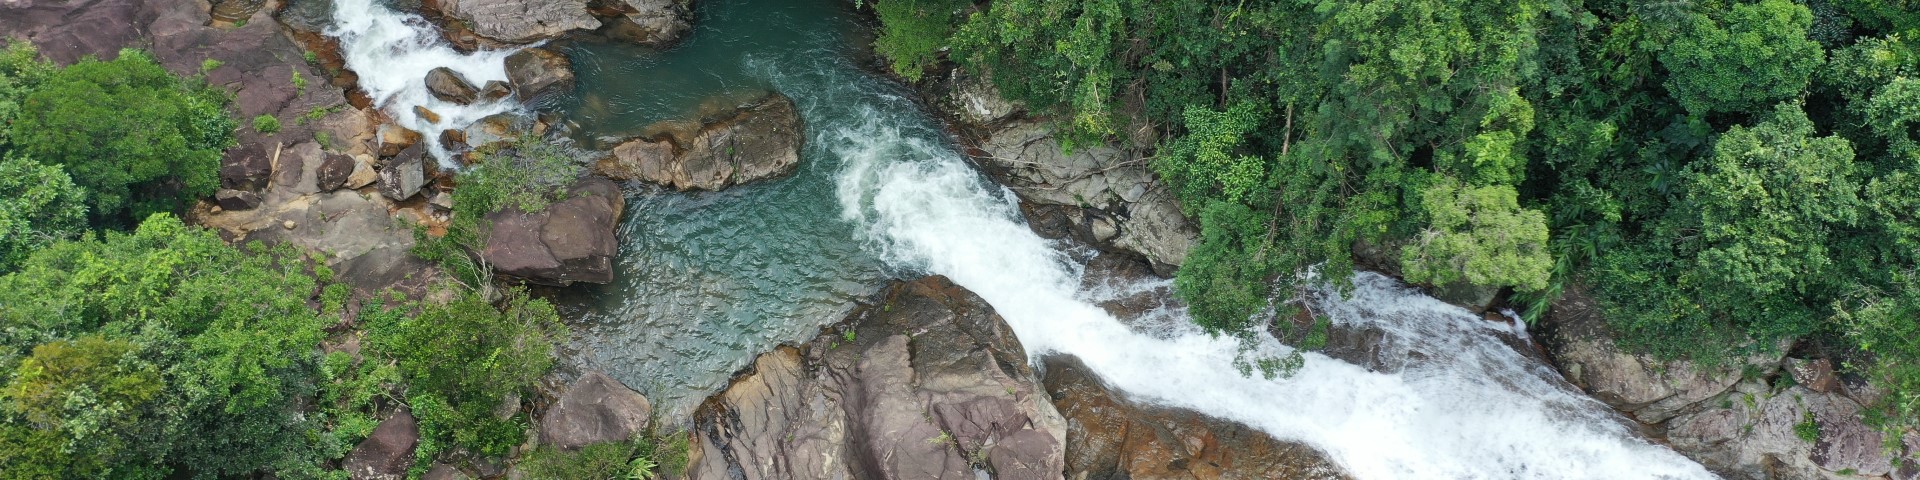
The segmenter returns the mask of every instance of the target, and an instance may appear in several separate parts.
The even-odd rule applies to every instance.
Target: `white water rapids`
[[[512,96],[498,100],[465,105],[442,101],[432,95],[425,85],[426,74],[439,67],[449,68],[477,87],[493,80],[507,80],[504,62],[512,50],[478,50],[467,55],[456,51],[439,35],[436,27],[418,15],[394,11],[375,0],[336,0],[334,4],[334,24],[324,33],[339,40],[346,67],[359,75],[358,84],[371,98],[374,105],[387,113],[394,123],[423,134],[423,142],[434,157],[449,167],[447,153],[436,140],[440,131],[463,128],[490,115],[522,108]],[[416,113],[414,107],[423,107],[439,116],[439,122],[430,122]]]
[[[1642,441],[1614,420],[1606,406],[1550,380],[1555,372],[1521,356],[1493,337],[1508,328],[1400,286],[1391,279],[1370,273],[1358,275],[1350,299],[1323,292],[1315,298],[1315,310],[1344,325],[1377,327],[1387,332],[1388,355],[1428,351],[1426,360],[1411,360],[1396,374],[1377,373],[1311,352],[1296,376],[1274,380],[1243,376],[1230,366],[1239,348],[1234,339],[1209,336],[1191,328],[1163,335],[1140,334],[1075,295],[1081,282],[1067,257],[1025,226],[1009,193],[987,183],[947,146],[903,135],[876,109],[864,124],[840,126],[822,138],[845,160],[838,192],[846,220],[865,225],[887,261],[944,275],[982,296],[1002,314],[1031,354],[1062,353],[1075,355],[1117,388],[1145,401],[1186,408],[1245,423],[1281,438],[1313,444],[1361,479],[1679,479],[1712,478],[1703,468],[1668,449]],[[1261,349],[1284,352],[1287,348],[1265,335]]]
[[[1011,194],[985,180],[933,132],[902,128],[926,123],[923,116],[902,99],[872,92],[868,81],[834,75],[781,87],[803,105],[814,141],[839,159],[818,166],[838,169],[835,195],[843,220],[862,226],[873,253],[900,269],[942,274],[982,296],[1002,314],[1030,354],[1073,354],[1115,387],[1141,400],[1185,408],[1244,423],[1280,438],[1311,444],[1360,479],[1706,479],[1714,476],[1673,451],[1638,438],[1603,405],[1553,380],[1556,372],[1519,354],[1495,339],[1507,327],[1485,321],[1374,274],[1359,274],[1350,298],[1318,291],[1309,302],[1340,325],[1384,330],[1387,355],[1406,359],[1396,373],[1379,373],[1311,352],[1295,376],[1273,380],[1240,375],[1231,365],[1240,349],[1235,339],[1210,337],[1187,325],[1152,334],[1138,333],[1078,296],[1080,270],[1063,252],[1025,227]],[[461,54],[448,47],[425,19],[393,11],[370,0],[338,0],[331,35],[338,37],[363,89],[400,124],[424,133],[462,126],[488,115],[521,107],[508,102],[458,107],[428,95],[422,79],[433,67],[449,67],[476,83],[505,78],[502,50]],[[418,104],[442,115],[441,124],[429,124],[411,111]],[[1266,336],[1259,347],[1268,353],[1285,353],[1288,348]]]

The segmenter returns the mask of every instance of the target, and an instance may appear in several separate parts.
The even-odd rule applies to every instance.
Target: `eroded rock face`
[[[414,448],[419,439],[418,427],[415,419],[409,412],[401,411],[379,424],[370,436],[354,447],[345,460],[345,468],[354,480],[396,480],[405,478],[413,462]]]
[[[1743,367],[1751,365],[1767,373],[1776,367],[1784,353],[1756,357],[1715,367],[1709,367],[1686,361],[1662,361],[1647,355],[1627,352],[1616,345],[1596,302],[1577,289],[1571,289],[1554,303],[1549,321],[1554,324],[1553,335],[1545,340],[1565,377],[1587,393],[1643,423],[1654,424],[1667,420],[1688,407],[1727,392],[1741,380]]]
[[[691,27],[690,0],[623,0],[625,7],[624,24],[616,25],[614,36],[645,45],[658,46],[669,45],[679,40]]]
[[[509,55],[505,61],[505,67],[512,88],[522,102],[532,102],[557,94],[563,94],[573,89],[575,80],[570,63],[566,57],[558,53],[540,48],[527,48]]]
[[[577,282],[606,283],[612,280],[612,264],[618,248],[615,229],[624,208],[624,198],[616,185],[605,179],[590,176],[572,187],[564,200],[552,204],[542,211],[530,213],[511,207],[486,215],[492,229],[486,246],[480,254],[498,273],[542,284],[564,286]]]
[[[614,379],[598,371],[589,371],[573,382],[541,419],[540,434],[543,443],[566,449],[573,449],[597,443],[624,441],[646,430],[651,416],[651,405],[645,397],[629,389]]]
[[[983,300],[939,276],[891,286],[871,305],[857,308],[843,327],[854,333],[828,332],[802,347],[782,347],[757,358],[752,369],[701,406],[695,414],[695,457],[689,472],[692,479],[882,478],[897,479],[974,479],[978,468],[1002,479],[1059,479],[1064,467],[1065,423],[1044,395],[1019,343],[999,316]]]
[[[800,119],[791,100],[783,95],[770,94],[732,111],[706,118],[696,125],[670,123],[648,127],[653,134],[617,145],[609,156],[596,163],[596,170],[609,177],[622,180],[642,180],[681,190],[719,190],[727,187],[790,174],[797,168],[802,138]]]
[[[1024,202],[1080,208],[1091,237],[1080,239],[1102,248],[1137,253],[1152,261],[1156,270],[1164,274],[1183,263],[1187,251],[1196,240],[1196,231],[1183,215],[1170,189],[1157,179],[1136,153],[1105,146],[1084,147],[1067,156],[1049,128],[1035,121],[1014,121],[990,133],[978,146],[986,154],[978,159],[990,174],[1016,192]]]
[[[1192,411],[1136,404],[1116,394],[1075,357],[1055,355],[1045,359],[1045,389],[1069,425],[1066,464],[1066,478],[1203,479],[1341,479],[1349,477],[1319,451],[1302,444],[1283,442],[1247,426],[1208,417]]]
[[[1861,422],[1861,406],[1853,400],[1839,394],[1815,392],[1800,385],[1783,390],[1753,393],[1735,392],[1723,403],[1698,412],[1681,415],[1667,422],[1666,436],[1676,449],[1729,478],[1766,479],[1823,478],[1847,478],[1836,472],[1849,471],[1862,478],[1897,474],[1892,460],[1882,448],[1882,434]],[[1807,441],[1795,427],[1814,425],[1817,432],[1812,442]],[[1906,453],[1899,458],[1909,458],[1916,452],[1912,444],[1895,451]]]
[[[468,24],[475,34],[502,42],[522,44],[551,39],[572,30],[598,28],[601,23],[588,12],[586,0],[447,0],[441,4],[445,13]]]

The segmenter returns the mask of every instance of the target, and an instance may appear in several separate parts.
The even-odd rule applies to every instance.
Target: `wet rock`
[[[472,103],[478,98],[478,90],[458,73],[446,67],[439,67],[430,71],[424,81],[430,93],[436,98],[442,101],[464,105]]]
[[[465,130],[449,129],[441,132],[438,138],[438,142],[442,149],[450,153],[460,152],[467,149],[466,140],[466,134]]]
[[[1742,379],[1746,366],[1764,376],[1776,370],[1785,351],[1776,347],[1777,353],[1732,360],[1718,366],[1707,366],[1686,360],[1663,361],[1648,355],[1629,352],[1617,346],[1596,302],[1579,289],[1571,288],[1553,303],[1547,319],[1552,333],[1543,339],[1568,381],[1605,403],[1643,423],[1659,423],[1694,405],[1704,402],[1726,392]]]
[[[596,163],[596,170],[609,177],[622,180],[643,180],[681,190],[719,190],[727,187],[790,174],[797,168],[802,137],[800,120],[792,102],[784,95],[772,94],[747,104],[731,112],[703,120],[697,129],[680,126],[656,126],[649,129],[665,131],[648,137],[625,142],[615,147],[611,155]]]
[[[478,148],[513,141],[526,132],[533,128],[533,120],[525,116],[509,113],[500,113],[483,118],[463,130],[466,143],[471,147]]]
[[[227,152],[220,169],[222,188],[237,190],[258,191],[266,187],[270,181],[273,168],[272,163],[272,151],[262,144],[256,143],[249,143]]]
[[[1068,156],[1051,130],[1041,122],[1015,121],[993,131],[978,146],[985,154],[977,158],[988,173],[1013,190],[1024,201],[1037,204],[1067,206],[1088,210],[1087,216],[1112,223],[1102,226],[1107,240],[1094,244],[1102,249],[1135,253],[1143,256],[1154,264],[1156,272],[1168,274],[1183,261],[1197,234],[1185,217],[1171,191],[1155,177],[1138,153],[1105,146],[1081,147]]]
[[[629,389],[614,379],[600,372],[590,371],[573,382],[548,411],[541,421],[541,438],[544,443],[569,450],[597,443],[624,441],[639,433],[645,432],[651,416],[651,405],[645,397]]]
[[[1058,355],[1045,358],[1045,389],[1068,423],[1066,478],[1243,479],[1341,479],[1349,477],[1322,453],[1306,445],[1282,441],[1241,424],[1216,419],[1189,410],[1141,405],[1120,397],[1075,357]]]
[[[404,201],[418,194],[425,182],[424,148],[416,144],[388,161],[386,166],[379,170],[380,192],[392,201]]]
[[[561,54],[542,48],[527,48],[509,55],[505,61],[505,66],[510,83],[522,102],[533,102],[554,95],[569,92],[574,88],[575,79],[569,60]]]
[[[572,30],[598,28],[601,24],[588,12],[586,0],[446,0],[440,4],[444,12],[453,18],[463,21],[475,34],[502,42],[523,44],[552,39]]]
[[[616,185],[605,179],[590,176],[572,187],[564,200],[554,203],[544,210],[530,213],[511,207],[486,215],[492,230],[481,254],[496,272],[536,283],[563,286],[576,282],[607,283],[612,280],[612,265],[618,246],[615,229],[624,208],[624,198]]]
[[[402,410],[379,424],[369,437],[353,448],[346,458],[344,467],[354,480],[398,480],[406,477],[406,472],[413,462],[413,450],[419,439],[418,427],[415,419],[409,412]]]
[[[728,389],[708,399],[695,413],[695,455],[688,474],[695,479],[874,478],[974,479],[977,471],[990,471],[1000,479],[1062,478],[1066,425],[1041,390],[1022,348],[1002,319],[983,300],[939,276],[891,285],[870,305],[856,308],[842,327],[855,333],[826,332],[800,348],[783,346],[757,358],[751,370],[737,377]]]
[[[251,191],[224,189],[216,192],[215,197],[217,205],[224,210],[231,211],[251,210],[258,207],[262,200],[259,195]]]
[[[423,106],[417,105],[412,109],[416,116],[427,122],[436,124],[440,122],[441,116],[437,113]]]
[[[357,162],[352,156],[341,154],[327,154],[320,164],[316,172],[316,187],[322,192],[336,190],[345,186],[357,167]]]
[[[380,141],[378,154],[383,157],[397,156],[402,151],[419,143],[422,138],[421,133],[393,124],[382,124],[379,128],[378,137]]]
[[[497,80],[490,80],[482,86],[477,95],[480,101],[493,101],[505,98],[513,93],[508,83]]]
[[[691,29],[689,0],[624,0],[626,11],[623,22],[614,25],[612,36],[644,45],[657,46],[666,46],[678,40]]]

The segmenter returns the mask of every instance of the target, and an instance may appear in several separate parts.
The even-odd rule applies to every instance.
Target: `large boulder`
[[[1306,445],[1282,441],[1245,425],[1212,418],[1195,411],[1138,404],[1119,396],[1075,357],[1056,355],[1045,358],[1045,388],[1068,423],[1066,474],[1067,478],[1202,479],[1341,479],[1349,477],[1322,453]]]
[[[460,104],[468,104],[473,102],[477,99],[479,90],[458,73],[447,67],[437,67],[429,72],[424,81],[429,92],[438,99],[446,102]]]
[[[221,183],[223,188],[235,190],[258,191],[266,187],[270,181],[273,170],[273,152],[261,143],[250,143],[228,151],[223,159],[220,170]]]
[[[610,155],[595,165],[601,173],[615,179],[648,181],[680,190],[718,190],[731,186],[787,175],[797,169],[803,137],[801,121],[791,99],[776,93],[749,102],[731,111],[715,115],[703,115],[697,127],[684,123],[672,122],[650,127],[652,135],[618,144]]]
[[[357,162],[353,156],[342,154],[335,153],[326,155],[319,165],[316,174],[316,186],[319,191],[323,192],[336,190],[345,186],[357,167]]]
[[[1103,249],[1135,253],[1150,260],[1158,273],[1167,274],[1184,261],[1186,253],[1197,239],[1197,231],[1184,216],[1171,190],[1155,176],[1139,153],[1101,145],[1083,146],[1068,155],[1050,128],[1036,121],[1013,121],[990,133],[977,147],[985,154],[975,157],[989,174],[1014,191],[1024,202],[1081,210],[1073,215],[1090,235],[1079,239]]]
[[[616,228],[624,207],[624,199],[617,185],[605,179],[590,176],[572,187],[564,199],[538,212],[524,212],[512,206],[485,216],[492,227],[481,256],[499,273],[539,284],[565,286],[576,282],[603,283],[611,282],[613,261],[618,249]]]
[[[541,420],[540,435],[543,442],[564,449],[573,449],[597,443],[624,441],[646,430],[651,416],[651,405],[645,397],[629,389],[614,379],[598,371],[590,371],[573,382],[562,394]]]
[[[408,469],[413,465],[414,449],[419,439],[418,426],[414,417],[409,412],[402,410],[379,424],[367,438],[353,448],[346,458],[344,466],[353,480],[397,480],[406,478]]]
[[[624,19],[614,24],[611,33],[615,36],[637,43],[656,47],[669,45],[678,40],[691,29],[690,0],[624,0]]]
[[[574,88],[575,79],[569,60],[561,54],[542,48],[527,48],[509,55],[505,61],[505,67],[510,84],[520,100],[526,102],[536,101],[554,95],[567,93]]]
[[[783,347],[762,355],[724,391],[710,398],[695,412],[695,453],[688,473],[692,479],[878,478],[903,479],[974,479],[977,471],[986,471],[1001,479],[1061,479],[1065,463],[1066,424],[1044,394],[1022,348],[1006,324],[982,299],[939,276],[888,286],[871,305],[857,307],[841,325],[800,347]]]
[[[497,41],[522,44],[548,40],[575,29],[596,29],[601,23],[590,14],[586,0],[448,0],[441,3],[443,11],[453,18],[460,20],[476,34]]]
[[[425,157],[423,145],[416,144],[404,150],[398,155],[388,160],[385,166],[379,170],[379,181],[381,194],[394,201],[405,201],[417,195],[425,183]]]

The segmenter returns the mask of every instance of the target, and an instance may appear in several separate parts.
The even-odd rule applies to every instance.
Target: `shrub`
[[[276,133],[281,129],[281,125],[277,118],[271,115],[264,114],[258,116],[253,119],[252,124],[253,129],[259,133],[268,134]]]
[[[59,167],[43,165],[24,159],[0,156],[0,275],[10,271],[34,251],[58,241],[75,238],[85,227],[85,194]]]

